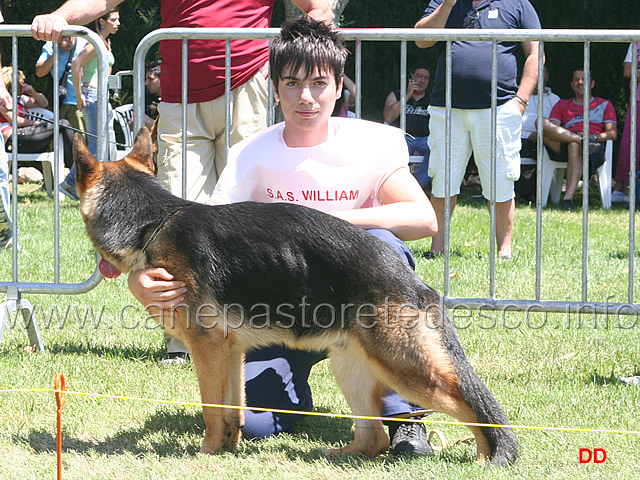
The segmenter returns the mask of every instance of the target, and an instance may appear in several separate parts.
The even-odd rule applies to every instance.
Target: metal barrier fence
[[[464,307],[473,310],[486,308],[494,310],[506,309],[523,312],[535,311],[569,313],[588,308],[592,313],[607,314],[614,310],[621,314],[637,314],[640,306],[634,299],[635,207],[635,162],[631,162],[631,176],[629,222],[629,258],[627,303],[590,302],[587,289],[588,272],[589,206],[588,186],[584,188],[583,204],[581,301],[542,299],[542,211],[541,196],[542,161],[542,135],[538,135],[535,299],[511,299],[497,298],[496,287],[495,159],[496,155],[496,142],[493,134],[491,141],[492,165],[490,245],[489,284],[489,297],[451,297],[450,272],[450,224],[451,214],[449,202],[445,202],[445,247],[443,281],[444,285],[444,302],[449,308]],[[496,130],[497,84],[497,42],[502,41],[539,41],[539,85],[543,82],[544,42],[576,42],[584,44],[585,94],[589,95],[590,50],[592,42],[627,43],[640,41],[640,30],[613,31],[571,30],[457,30],[438,29],[428,30],[404,29],[341,29],[344,39],[355,42],[355,50],[356,116],[361,117],[362,42],[398,42],[400,46],[400,81],[401,103],[406,103],[407,42],[425,40],[446,42],[446,68],[451,72],[451,48],[453,40],[492,42],[492,131]],[[279,33],[279,29],[229,29],[225,28],[197,29],[176,28],[155,30],[143,38],[136,49],[133,66],[134,110],[134,132],[144,124],[144,95],[145,61],[150,48],[161,40],[182,40],[182,142],[186,145],[187,115],[188,41],[198,39],[220,39],[226,41],[226,75],[225,82],[227,128],[230,122],[230,67],[231,39],[272,39]],[[28,303],[21,297],[23,293],[77,294],[86,292],[96,286],[102,278],[97,269],[90,278],[80,284],[68,284],[59,282],[59,240],[58,193],[56,180],[54,200],[55,236],[55,281],[51,283],[19,282],[17,252],[14,242],[13,259],[13,279],[8,282],[0,282],[0,291],[7,291],[9,308],[22,311],[27,315]],[[83,36],[93,44],[97,51],[100,77],[98,115],[104,128],[98,133],[99,152],[103,151],[108,138],[106,120],[107,86],[107,66],[106,49],[97,35],[81,27],[69,27],[65,34]],[[451,78],[448,74],[445,89],[447,123],[445,188],[445,198],[449,195],[451,143]],[[17,37],[31,36],[29,26],[0,25],[0,36],[12,36],[14,75],[17,65]],[[17,219],[17,186],[13,183],[12,218]],[[588,140],[584,142],[584,171],[588,171]],[[56,124],[58,120],[58,97],[53,99]],[[631,120],[631,131],[635,133],[636,115],[634,109]],[[631,146],[631,158],[635,158],[636,140],[634,136]],[[183,171],[186,164],[186,149],[182,150]],[[538,121],[542,120],[542,102],[539,102]],[[17,164],[14,151],[13,172],[16,178]],[[588,123],[589,109],[585,104],[584,117]],[[273,108],[269,108],[269,123],[273,122]],[[5,321],[0,319],[0,342]],[[636,93],[632,90],[631,103],[636,103]],[[229,128],[226,129],[226,144],[229,148]],[[54,76],[58,75],[58,64],[54,61]],[[269,103],[273,107],[273,92],[270,90]],[[632,82],[636,82],[637,72],[633,69]],[[186,192],[186,174],[181,188]],[[401,127],[405,128],[404,112],[401,119]],[[14,239],[17,232],[16,221],[13,228]],[[3,304],[1,315],[8,310]],[[56,141],[54,148],[56,152],[60,148]],[[56,166],[55,179],[60,177]],[[38,345],[43,348],[38,334]],[[14,81],[14,100],[16,94]]]
[[[20,280],[20,266],[18,262],[19,233],[17,169],[19,156],[17,122],[17,96],[19,62],[18,49],[18,37],[26,37],[32,40],[30,26],[20,25],[0,25],[0,37],[11,37],[12,45],[11,65],[13,70],[12,87],[13,110],[12,127],[12,151],[9,157],[13,179],[11,201],[11,214],[12,222],[11,233],[14,240],[12,250],[12,277],[10,281],[0,281],[0,291],[7,292],[7,300],[0,305],[0,343],[10,315],[21,313],[32,345],[43,351],[44,347],[31,303],[22,294],[80,294],[89,291],[99,284],[103,277],[96,268],[90,277],[79,283],[66,283],[60,280],[60,213],[58,185],[63,177],[57,161],[53,161],[53,220],[54,224],[53,253],[53,282],[26,282]],[[108,137],[107,112],[107,99],[108,53],[103,41],[97,34],[83,27],[70,27],[64,31],[65,35],[83,37],[96,48],[99,81],[98,90],[98,124],[103,127],[98,132],[98,159],[102,161]],[[55,94],[51,100],[54,114],[54,159],[62,152],[62,145],[59,145],[59,98]],[[58,54],[59,47],[57,42],[54,46],[54,62],[52,71],[55,78],[59,78]],[[3,58],[3,65],[7,67],[7,59]]]

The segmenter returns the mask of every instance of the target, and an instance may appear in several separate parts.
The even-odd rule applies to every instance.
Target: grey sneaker
[[[620,191],[613,191],[611,195],[611,201],[615,203],[629,203],[629,197],[622,192]]]
[[[59,184],[59,191],[68,197],[73,200],[79,200],[79,195],[78,197],[76,186],[71,186],[68,182],[64,181]]]

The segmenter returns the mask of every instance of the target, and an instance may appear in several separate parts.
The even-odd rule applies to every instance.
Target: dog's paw
[[[343,454],[343,449],[338,449],[324,448],[322,447],[318,450],[326,456],[330,457],[332,456],[339,455]]]
[[[239,441],[241,437],[241,431],[238,427],[232,426],[228,426],[225,432],[225,436],[223,446],[224,449],[232,450],[236,448]]]

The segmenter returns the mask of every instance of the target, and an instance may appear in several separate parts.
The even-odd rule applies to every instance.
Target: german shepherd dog
[[[169,333],[185,344],[191,353],[204,404],[244,405],[243,352],[272,344],[315,351],[328,351],[334,375],[354,415],[377,416],[381,413],[381,395],[390,388],[415,405],[447,414],[462,422],[499,425],[508,424],[505,413],[469,364],[439,296],[418,277],[397,252],[362,229],[320,211],[292,204],[247,202],[213,207],[181,199],[168,192],[153,175],[152,145],[148,129],[140,129],[132,152],[119,162],[98,163],[76,134],[74,149],[81,211],[90,239],[103,258],[123,272],[151,267],[163,267],[188,286],[184,304],[176,308]],[[210,453],[237,444],[244,421],[243,410],[203,407],[206,429],[201,451]],[[519,445],[512,428],[469,425],[477,443],[477,460],[502,465],[516,460]],[[355,439],[347,448],[324,451],[329,454],[358,453],[373,457],[387,450],[390,442],[381,421],[355,419]]]

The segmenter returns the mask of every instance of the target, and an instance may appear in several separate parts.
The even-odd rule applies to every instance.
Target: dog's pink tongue
[[[104,259],[102,257],[99,262],[99,270],[104,277],[109,278],[116,278],[122,273],[116,267]]]

